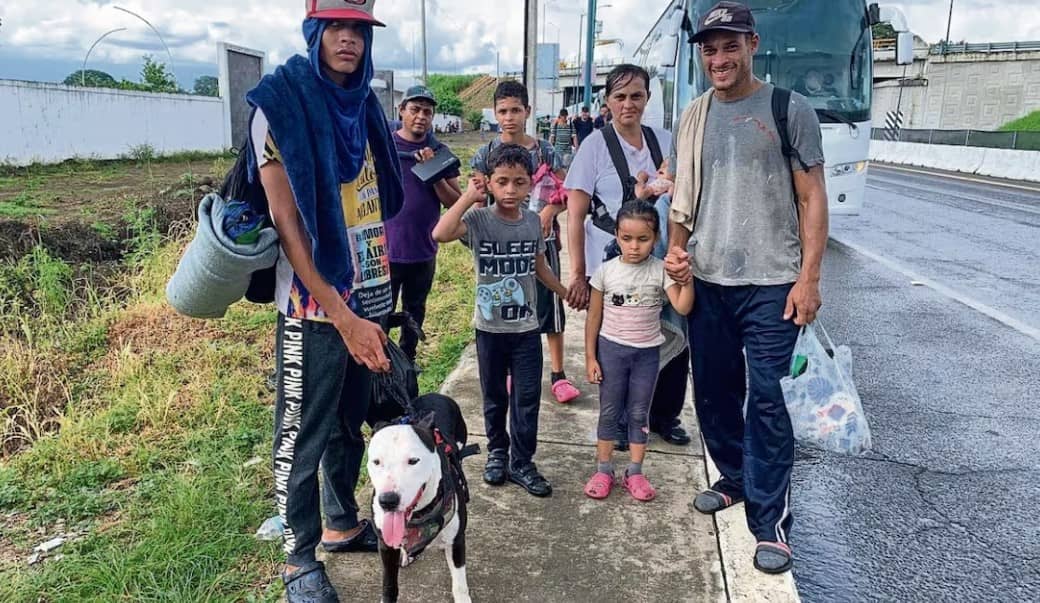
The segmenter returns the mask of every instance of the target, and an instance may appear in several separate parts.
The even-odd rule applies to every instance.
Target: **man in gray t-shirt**
[[[751,11],[742,4],[725,0],[703,14],[693,41],[699,44],[702,64],[713,89],[690,104],[678,129],[679,158],[700,157],[698,166],[689,160],[676,162],[676,192],[691,214],[672,213],[686,222],[672,222],[666,269],[679,282],[694,277],[696,300],[689,322],[696,409],[707,447],[723,477],[694,499],[698,512],[713,513],[744,500],[748,527],[757,540],[753,566],[766,573],[787,572],[794,562],[788,539],[791,527],[790,488],[794,449],[792,429],[779,382],[788,373],[800,327],[813,321],[821,304],[819,288],[820,268],[827,239],[827,201],[819,125],[815,112],[801,95],[791,94],[786,132],[794,151],[786,158],[772,107],[774,87],[755,78],[752,63],[760,43]]]
[[[789,284],[797,281],[802,268],[798,218],[792,183],[792,170],[802,170],[797,159],[783,157],[772,113],[773,84],[763,84],[748,97],[728,101],[712,98],[704,133],[702,165],[711,167],[704,170],[700,205],[692,240],[693,272],[697,278],[713,284],[729,286],[754,285],[764,286]],[[789,136],[802,161],[810,167],[824,165],[820,127],[815,112],[803,96],[793,93],[789,108]]]

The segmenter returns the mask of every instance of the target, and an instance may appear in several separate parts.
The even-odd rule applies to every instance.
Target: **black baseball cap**
[[[702,16],[698,23],[698,31],[692,38],[692,42],[699,43],[709,34],[716,31],[726,31],[742,33],[755,33],[755,19],[750,9],[745,5],[738,2],[723,1],[716,4]]]
[[[424,100],[436,106],[437,104],[435,97],[432,91],[423,85],[415,85],[409,88],[408,88],[402,101],[402,105],[403,105],[412,100]]]

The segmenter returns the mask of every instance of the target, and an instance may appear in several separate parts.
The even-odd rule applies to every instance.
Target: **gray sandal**
[[[698,494],[693,503],[696,510],[705,514],[713,514],[743,501],[743,497],[735,498],[712,489],[708,489]]]
[[[764,541],[758,543],[754,556],[754,567],[760,571],[769,574],[781,574],[791,570],[793,563],[793,555],[791,549],[785,543]]]

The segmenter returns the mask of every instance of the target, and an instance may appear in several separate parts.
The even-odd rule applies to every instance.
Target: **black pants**
[[[723,478],[716,488],[732,496],[745,496],[748,527],[757,540],[786,542],[793,520],[790,510],[790,481],[794,455],[794,439],[790,420],[782,394],[780,379],[788,373],[799,328],[791,321],[782,320],[786,301],[792,285],[727,287],[695,280],[696,305],[689,317],[695,389],[695,405],[705,443]]]
[[[401,297],[402,310],[410,314],[421,329],[423,325],[426,311],[426,302],[433,285],[436,269],[436,259],[427,262],[413,263],[390,263],[394,309]],[[401,348],[410,359],[415,360],[418,341],[418,337],[406,329],[402,329],[399,344]]]
[[[525,333],[490,333],[477,330],[476,336],[480,381],[484,399],[485,428],[488,439],[488,450],[509,450],[510,468],[519,469],[532,461],[536,451],[541,392],[543,359],[540,333],[536,330]],[[511,388],[507,390],[507,375],[511,376]]]
[[[680,424],[680,415],[684,405],[689,381],[689,367],[690,355],[688,347],[662,368],[658,376],[653,399],[650,409],[650,416],[649,421],[651,430],[660,433],[665,433]]]
[[[285,523],[284,546],[288,564],[298,566],[314,561],[322,530],[319,503],[318,471],[320,466],[324,479],[321,501],[329,528],[342,531],[353,529],[358,525],[358,505],[354,495],[365,447],[361,429],[370,402],[371,372],[353,360],[335,327],[328,323],[285,318],[279,315],[276,344],[277,390],[273,454],[276,500],[279,513]]]

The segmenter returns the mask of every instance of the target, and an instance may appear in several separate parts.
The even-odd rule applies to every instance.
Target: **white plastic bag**
[[[828,451],[849,455],[860,455],[872,449],[871,434],[858,392],[852,379],[852,356],[848,346],[835,346],[818,320],[815,324],[804,327],[795,346],[791,375],[781,379],[781,385],[796,439],[803,443]],[[820,342],[817,333],[823,336],[831,352]]]

